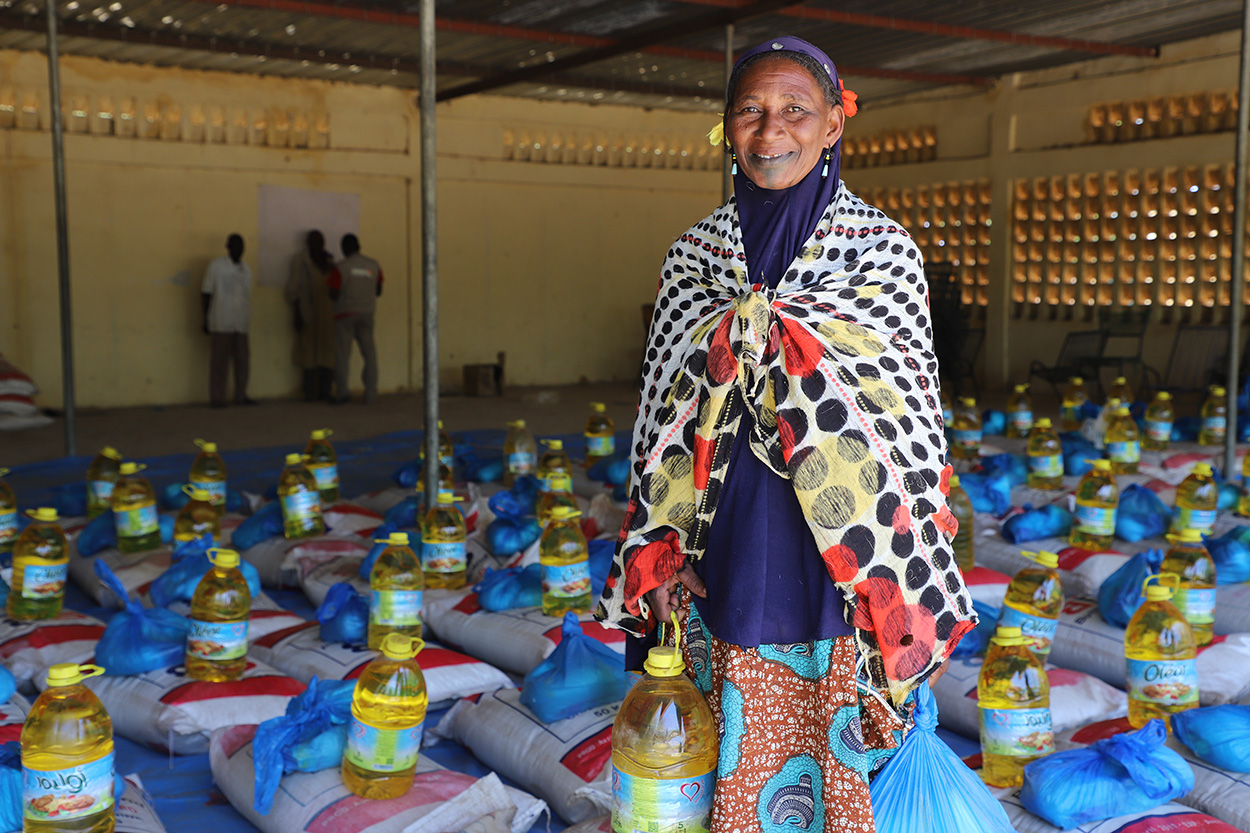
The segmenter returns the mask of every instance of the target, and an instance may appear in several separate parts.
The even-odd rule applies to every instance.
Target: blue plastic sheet
[[[52,505],[61,517],[84,517],[87,513],[86,486],[82,481],[63,484],[52,488],[53,498]]]
[[[587,475],[590,480],[616,485],[628,482],[630,473],[630,462],[627,454],[618,454],[599,461],[588,469]]]
[[[1215,563],[1217,584],[1222,585],[1243,583],[1250,580],[1250,545],[1246,539],[1246,533],[1250,533],[1250,528],[1238,527],[1217,538],[1211,537],[1206,539],[1205,546]]]
[[[1176,738],[1202,760],[1224,770],[1241,773],[1250,772],[1250,705],[1221,705],[1188,710],[1172,716],[1172,727]]]
[[[982,472],[989,475],[1006,475],[1011,486],[1027,484],[1029,470],[1027,456],[1007,453],[1001,453],[980,458],[980,467]]]
[[[254,810],[264,815],[270,812],[282,775],[297,771],[313,772],[341,765],[345,745],[347,726],[350,720],[350,709],[355,680],[333,681],[313,677],[306,690],[288,704],[285,715],[264,721],[257,729],[252,745],[255,762]]]
[[[1072,522],[1072,514],[1060,506],[1051,504],[1039,509],[1033,509],[1027,506],[1025,512],[1012,516],[1003,523],[1002,536],[1011,543],[1021,543],[1053,537],[1065,536],[1069,533]]]
[[[275,501],[265,505],[253,515],[245,520],[236,528],[231,537],[232,546],[239,551],[244,551],[264,541],[283,535],[283,521],[280,503]]]
[[[998,516],[1006,512],[1010,507],[1011,478],[1007,473],[984,474],[975,473],[960,474],[960,486],[968,495],[976,512],[990,513]]]
[[[105,675],[130,676],[182,664],[185,657],[186,638],[190,625],[189,619],[160,607],[146,608],[139,602],[129,598],[125,587],[103,560],[96,560],[93,565],[96,576],[120,599],[125,600],[125,607],[109,621],[95,649],[95,662],[105,669]]]
[[[1123,629],[1145,600],[1142,590],[1143,583],[1149,575],[1157,575],[1162,567],[1163,550],[1155,548],[1136,554],[1104,581],[1100,587],[1098,595],[1099,612],[1104,620]]]
[[[533,564],[526,567],[512,567],[501,570],[487,569],[482,579],[473,589],[478,595],[478,602],[486,610],[495,612],[527,607],[534,607],[542,604],[542,569],[540,564]]]
[[[973,605],[978,621],[976,628],[964,635],[952,653],[952,657],[977,656],[984,654],[988,647],[989,641],[995,634],[1000,608],[991,606],[978,601],[974,600]]]
[[[1098,741],[1086,748],[1054,753],[1025,766],[1020,800],[1026,809],[1065,831],[1091,822],[1150,810],[1187,793],[1194,787],[1194,775],[1191,767],[1179,754],[1164,746],[1168,731],[1162,721],[1155,719],[1139,730]]]
[[[317,608],[316,617],[320,625],[320,636],[323,641],[350,644],[362,644],[366,642],[369,617],[369,600],[348,582],[340,582],[331,586],[321,605]]]
[[[989,409],[982,412],[982,430],[983,436],[997,435],[998,436],[1004,435],[1006,430],[1006,416],[1003,411],[995,409]]]
[[[543,662],[528,673],[524,679],[520,701],[546,724],[571,717],[598,706],[619,701],[624,698],[635,677],[625,670],[623,656],[583,633],[577,613],[569,612],[563,618],[561,629],[561,642]]]
[[[1135,542],[1162,536],[1168,529],[1171,522],[1172,510],[1163,503],[1154,492],[1138,484],[1130,484],[1121,492],[1115,518],[1115,537],[1128,542]]]
[[[1015,833],[1003,806],[994,798],[974,771],[965,765],[953,751],[936,736],[937,706],[927,683],[916,689],[915,728],[907,734],[898,750],[871,783],[870,792],[877,833],[972,833]]]
[[[153,581],[149,588],[149,595],[155,607],[165,607],[176,601],[190,601],[199,582],[212,566],[206,552],[215,545],[212,535],[205,535],[192,540],[179,543],[172,553],[170,567]],[[238,567],[245,579],[252,597],[257,597],[262,590],[258,571],[253,565],[242,560]]]

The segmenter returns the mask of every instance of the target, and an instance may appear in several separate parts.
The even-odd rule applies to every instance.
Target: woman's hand
[[[658,587],[644,595],[658,622],[669,623],[672,611],[676,610],[679,603],[679,588],[683,586],[693,594],[706,599],[706,589],[703,581],[689,564],[685,564],[670,578]]]
[[[945,673],[949,670],[950,660],[946,659],[927,679],[927,681],[931,687],[937,684],[937,683]]]

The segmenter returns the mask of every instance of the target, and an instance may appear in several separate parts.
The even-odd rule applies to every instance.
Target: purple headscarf
[[[740,167],[734,178],[735,192],[750,281],[776,287],[806,240],[810,237],[837,191],[840,173],[841,139],[832,148],[828,175],[822,177],[823,157],[800,182],[786,189],[772,190],[761,188],[751,181]],[[766,41],[744,52],[735,62],[735,72],[746,60],[761,54],[773,52],[798,52],[814,58],[828,73],[836,90],[841,87],[834,63],[822,50],[797,37],[785,36]]]

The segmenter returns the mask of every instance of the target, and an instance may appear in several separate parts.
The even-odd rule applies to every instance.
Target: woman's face
[[[805,68],[785,57],[759,60],[746,69],[739,80],[726,122],[727,135],[742,170],[757,186],[772,190],[788,188],[802,180],[821,159],[824,149],[832,146],[841,135],[843,124],[843,107],[828,105],[819,84]]]

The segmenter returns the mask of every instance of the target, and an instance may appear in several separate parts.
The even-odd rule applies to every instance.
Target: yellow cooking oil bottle
[[[1083,377],[1075,376],[1070,378],[1063,394],[1060,415],[1060,431],[1078,431],[1083,423],[1079,415],[1080,408],[1089,400]]]
[[[441,465],[445,465],[454,472],[454,444],[449,434],[445,431],[443,420],[437,421],[438,433],[439,460]]]
[[[1162,575],[1171,574],[1178,577],[1178,584],[1172,602],[1189,624],[1198,647],[1209,645],[1213,640],[1214,611],[1216,602],[1217,568],[1211,555],[1204,545],[1202,534],[1191,528],[1168,535],[1171,546],[1165,554],[1160,571]]]
[[[339,481],[339,474],[335,449],[328,439],[333,433],[332,429],[314,429],[303,453],[307,457],[306,466],[315,479],[316,485],[321,497],[321,507],[327,507],[338,501],[340,496]]]
[[[550,522],[544,530],[539,542],[539,553],[543,579],[542,609],[545,616],[561,617],[567,612],[585,613],[591,610],[591,581],[588,558],[588,545],[579,522],[581,511],[564,506],[552,509]]]
[[[1041,551],[1037,552],[1021,552],[1022,555],[1036,562],[1038,566],[1025,568],[1016,573],[1008,587],[997,623],[999,627],[1018,627],[1033,653],[1044,663],[1050,652],[1064,602],[1063,590],[1058,572],[1058,556],[1055,552]]]
[[[962,397],[954,410],[950,444],[950,453],[953,458],[974,460],[979,458],[982,438],[982,424],[980,415],[977,410],[976,399],[969,397]]]
[[[1201,420],[1198,441],[1201,446],[1219,446],[1224,445],[1228,422],[1227,415],[1226,388],[1219,386],[1212,386],[1206,399],[1201,408]]]
[[[106,446],[96,456],[89,465],[86,477],[87,499],[87,518],[91,519],[112,509],[112,496],[115,485],[120,476],[121,454],[111,446]]]
[[[10,470],[6,468],[0,468],[0,553],[7,553],[11,551],[19,534],[19,523],[17,513],[17,501],[13,491],[3,479],[8,474]]]
[[[1219,487],[1215,480],[1213,469],[1209,463],[1198,463],[1177,488],[1175,501],[1176,507],[1171,524],[1171,531],[1175,533],[1191,528],[1204,535],[1212,535],[1216,518],[1219,494]]]
[[[59,524],[57,510],[49,507],[40,507],[28,513],[32,520],[19,536],[13,547],[12,560],[13,572],[6,607],[7,618],[17,620],[33,620],[54,618],[62,609],[68,569],[67,539]]]
[[[436,503],[425,515],[422,522],[422,539],[421,562],[425,587],[431,589],[457,589],[463,586],[466,580],[467,556],[466,548],[467,528],[463,515],[455,505],[459,498],[449,491],[442,490],[437,497]]]
[[[227,470],[225,462],[218,452],[217,443],[195,438],[194,443],[200,448],[200,452],[193,461],[190,470],[188,479],[190,487],[202,489],[209,493],[210,501],[219,514],[225,512],[227,496]]]
[[[956,474],[952,474],[949,479],[949,488],[948,505],[958,524],[958,529],[952,543],[956,563],[961,571],[967,572],[974,569],[975,545],[974,508],[970,498],[960,485],[960,477]]]
[[[1103,440],[1115,474],[1137,474],[1141,454],[1140,437],[1138,426],[1131,416],[1128,408],[1122,405],[1113,412]]]
[[[674,613],[672,629],[677,645],[652,647],[644,663],[644,673],[623,700],[612,729],[612,803],[611,820],[613,833],[634,833],[638,831],[664,831],[668,833],[707,833],[710,829],[719,745],[716,722],[704,697],[685,672],[686,667],[680,649],[680,630]]]
[[[215,540],[220,540],[221,534],[220,510],[212,501],[212,494],[204,489],[187,484],[183,489],[190,499],[179,511],[174,522],[174,541],[192,540],[204,535],[212,535]]]
[[[1119,491],[1111,471],[1111,460],[1100,459],[1093,461],[1093,468],[1084,475],[1078,484],[1075,495],[1076,504],[1069,539],[1070,545],[1091,551],[1102,551],[1110,548],[1114,537],[1116,511],[1118,507]]]
[[[585,460],[587,467],[592,466],[600,460],[613,456],[615,452],[615,423],[606,413],[606,404],[598,402],[590,402],[591,411],[586,424],[584,435],[586,446],[586,453]]]
[[[1030,643],[1018,627],[998,626],[980,670],[977,688],[982,756],[982,778],[989,785],[999,787],[1021,786],[1024,766],[1055,751],[1049,700],[1049,685],[1042,661],[1030,648]]]
[[[1016,384],[1008,400],[1006,410],[1006,436],[1010,438],[1023,438],[1028,436],[1034,422],[1032,400],[1028,393],[1029,386],[1025,384]]]
[[[1250,452],[1244,456],[1242,465],[1241,494],[1239,498],[1236,510],[1237,514],[1243,516],[1250,516]]]
[[[119,468],[120,476],[111,495],[118,550],[123,553],[135,553],[155,549],[161,544],[158,512],[155,495],[149,482],[138,473],[147,467],[133,462],[123,462]]]
[[[548,448],[539,459],[537,471],[541,492],[572,490],[573,464],[564,449],[562,440],[556,439],[545,439],[540,442]],[[552,478],[557,475],[565,475],[567,478]]]
[[[1176,606],[1171,601],[1178,578],[1173,574],[1148,576],[1142,584],[1146,599],[1129,621],[1125,635],[1125,649],[1129,703],[1128,718],[1133,728],[1141,728],[1153,718],[1161,719],[1171,731],[1170,716],[1198,706],[1199,684],[1196,666],[1196,643],[1192,629]]]
[[[248,626],[252,597],[245,578],[239,569],[240,557],[235,550],[213,548],[207,551],[211,566],[197,586],[191,601],[190,627],[187,638],[185,660],[186,673],[192,679],[211,682],[225,682],[239,679],[246,668]]]
[[[503,452],[504,464],[503,486],[510,489],[518,477],[534,473],[537,463],[537,444],[532,434],[528,429],[525,420],[516,420],[508,423],[508,432],[505,439]]]
[[[1144,417],[1144,431],[1142,437],[1143,449],[1155,451],[1164,451],[1169,449],[1175,416],[1175,411],[1171,394],[1166,391],[1159,391],[1147,407]]]
[[[1049,419],[1044,417],[1037,419],[1028,435],[1027,452],[1029,470],[1028,477],[1028,485],[1033,488],[1047,490],[1058,490],[1063,488],[1064,467],[1062,453],[1062,444]]]
[[[97,696],[82,683],[84,679],[102,674],[104,670],[96,665],[54,664],[47,671],[46,688],[33,704],[21,730],[20,741],[22,776],[23,833],[111,833],[115,830],[114,809],[114,740],[111,720]]]
[[[280,476],[277,491],[283,516],[284,536],[289,540],[325,534],[325,525],[322,513],[323,492],[318,488],[318,481],[305,464],[304,455],[297,453],[288,453],[285,459],[285,466]]]
[[[392,799],[404,795],[412,785],[421,744],[428,699],[424,676],[415,658],[425,644],[419,639],[415,640],[398,633],[390,633],[383,641],[380,656],[366,666],[355,685],[351,709],[352,716],[341,770],[342,780],[352,793],[368,799]]]
[[[1135,401],[1135,395],[1125,376],[1119,376],[1114,379],[1112,384],[1108,391],[1108,399],[1118,399],[1121,404],[1127,406]]]
[[[439,491],[454,491],[455,486],[452,469],[440,461],[438,465],[438,477]],[[418,502],[424,511],[425,503],[424,495],[425,491],[424,457],[424,448],[418,454],[418,476],[416,486],[416,492],[419,498]]]
[[[389,633],[398,633],[414,639],[421,639],[423,629],[421,616],[423,599],[424,577],[420,560],[410,547],[409,534],[402,532],[392,532],[385,541],[387,545],[375,561],[369,577],[370,591],[369,617],[367,629],[367,646],[372,650],[379,650],[384,639]]]

